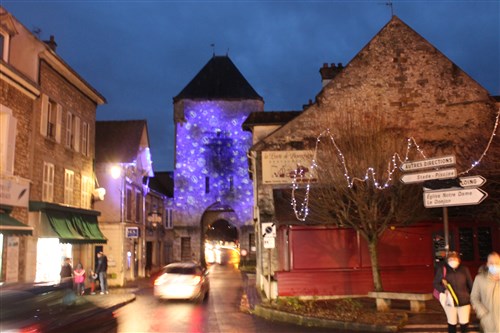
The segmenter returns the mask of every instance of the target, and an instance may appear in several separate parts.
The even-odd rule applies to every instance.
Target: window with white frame
[[[74,184],[74,171],[67,169],[65,169],[64,188],[64,204],[69,205],[73,205]]]
[[[0,174],[5,174],[12,175],[14,170],[14,163],[15,149],[16,135],[17,119],[13,117],[12,110],[5,106],[0,104]]]
[[[46,95],[42,95],[42,108],[41,113],[40,132],[43,136],[54,140],[59,143],[61,139],[62,107]]]
[[[88,156],[89,156],[89,146],[90,130],[88,122],[82,121],[81,146],[81,151],[83,155]]]
[[[81,207],[86,209],[90,209],[91,207],[91,196],[93,188],[92,178],[87,176],[82,176],[82,181],[81,186],[82,184],[81,193]]]
[[[44,161],[43,172],[42,196],[42,201],[49,202],[53,202],[54,184],[54,164],[45,162]]]
[[[78,152],[80,148],[80,118],[74,115],[70,112],[67,112],[66,121],[66,132],[65,139],[66,137],[65,143],[67,148],[73,149]]]

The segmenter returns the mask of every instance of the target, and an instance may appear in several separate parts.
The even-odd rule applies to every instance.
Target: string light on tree
[[[352,188],[355,181],[364,183],[371,182],[376,190],[383,190],[389,188],[392,181],[392,175],[400,165],[408,161],[410,154],[414,148],[423,159],[427,159],[426,155],[413,137],[408,138],[405,156],[403,159],[396,151],[392,156],[391,160],[388,163],[388,167],[386,171],[387,177],[385,181],[380,184],[376,177],[376,170],[372,167],[368,167],[363,177],[351,176],[343,153],[338,146],[332,134],[328,128],[317,137],[314,153],[311,165],[311,169],[318,169],[317,161],[318,147],[324,137],[328,138],[332,144],[343,169],[343,175],[348,187]],[[295,170],[292,180],[292,197],[291,202],[296,218],[304,223],[309,213],[309,197],[311,186],[311,181],[313,177],[313,173],[303,174],[305,173],[299,173]],[[486,155],[491,146],[497,130],[500,116],[500,112],[498,112],[495,120],[493,129],[486,146],[479,158],[467,169],[459,173],[459,175],[464,175],[468,173],[478,165]],[[300,205],[300,209],[297,208],[298,204],[296,199],[295,192],[299,190],[299,183],[305,184],[305,193],[303,202]]]

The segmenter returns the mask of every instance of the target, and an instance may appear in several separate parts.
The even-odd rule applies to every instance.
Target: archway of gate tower
[[[240,229],[238,217],[232,207],[216,203],[208,208],[204,213],[202,217],[201,224],[201,259],[206,264],[239,264],[239,249]]]

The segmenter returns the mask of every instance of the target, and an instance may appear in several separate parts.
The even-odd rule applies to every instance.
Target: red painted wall
[[[371,264],[366,242],[351,229],[342,229],[331,227],[297,226],[288,226],[280,229],[277,240],[277,246],[279,253],[279,270],[275,274],[278,284],[278,296],[331,295],[344,295],[365,294],[374,289],[371,268]],[[410,227],[387,230],[381,239],[379,245],[379,261],[383,285],[385,291],[416,292],[431,292],[436,251],[433,236],[443,228],[441,223],[428,223]],[[463,240],[463,228],[472,228],[474,233],[482,226],[460,223],[456,223],[450,227],[450,241],[451,249],[460,251],[461,242],[464,249],[466,245]],[[473,260],[462,262],[470,268],[473,277],[482,261],[479,257],[477,237],[474,237],[472,243],[475,255]],[[500,228],[495,224],[485,224],[491,227],[491,232],[493,250],[500,251]]]

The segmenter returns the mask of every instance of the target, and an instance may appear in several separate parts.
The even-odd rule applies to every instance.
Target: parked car
[[[173,263],[164,267],[161,273],[155,281],[154,284],[154,295],[160,299],[185,299],[195,301],[202,301],[207,299],[209,292],[209,284],[208,271],[198,264],[184,262],[186,263]]]
[[[32,333],[45,332],[49,333],[70,332],[96,332],[105,333],[117,331],[117,321],[112,311],[100,308],[90,302],[86,301],[84,297],[76,297],[70,285],[58,284],[54,285],[46,284],[23,284],[15,283],[0,286],[0,332],[28,332]]]

